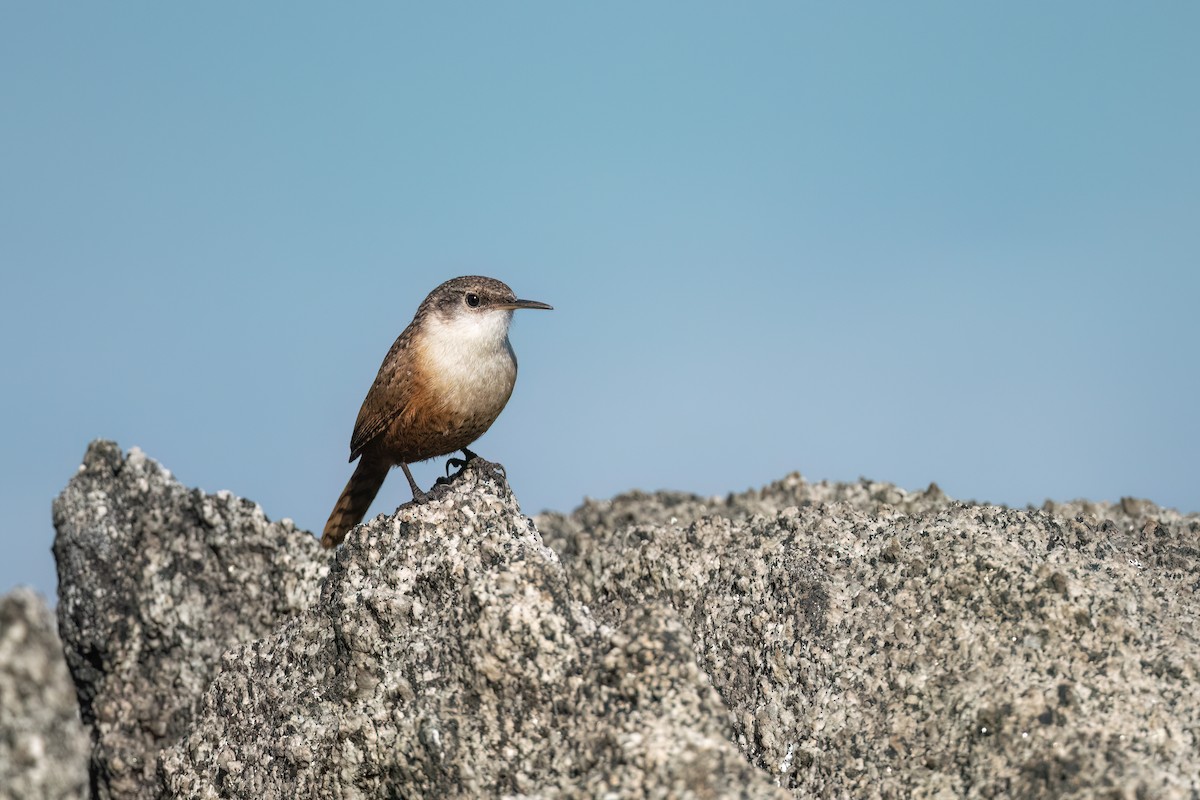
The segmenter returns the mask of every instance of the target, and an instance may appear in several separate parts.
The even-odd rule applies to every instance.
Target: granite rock
[[[18,588],[0,599],[0,798],[7,800],[73,800],[86,796],[88,739],[80,720],[74,687],[69,676],[52,614],[41,597],[28,588]]]
[[[161,784],[157,772],[158,753],[184,735],[226,648],[270,634],[280,624],[314,602],[329,561],[313,538],[287,521],[271,523],[256,504],[222,492],[212,495],[183,487],[164,469],[135,449],[125,457],[115,444],[98,440],[88,448],[82,466],[53,505],[59,585],[58,621],[83,720],[93,736],[89,768],[94,796],[101,798],[148,798],[160,796]]]
[[[786,796],[744,758],[732,740],[733,719],[696,663],[690,633],[670,607],[650,603],[626,615],[617,626],[601,625],[572,596],[562,565],[521,511],[496,466],[477,460],[429,502],[355,528],[339,550],[318,604],[260,640],[229,650],[186,737],[163,755],[163,771],[171,797],[638,797],[685,798]]]
[[[698,662],[735,714],[738,740],[750,759],[800,796],[905,797],[1200,797],[1200,519],[1129,498],[1118,504],[1048,504],[1043,511],[954,504],[934,489],[913,496],[891,487],[810,487],[794,477],[759,492],[711,500],[676,493],[632,494],[586,505],[573,514],[538,517],[548,543],[562,554],[576,595],[601,619],[613,625],[644,604],[667,603],[691,631]]]
[[[569,514],[550,511],[535,516],[535,523],[547,543],[562,554],[567,553],[577,539],[589,531],[615,530],[628,525],[671,525],[690,522],[705,516],[718,516],[735,521],[745,520],[757,514],[772,514],[793,506],[838,503],[871,513],[883,508],[891,508],[910,514],[918,514],[947,507],[954,503],[934,482],[920,492],[908,492],[892,484],[864,478],[852,483],[823,481],[811,484],[798,473],[793,473],[762,488],[721,496],[709,497],[678,491],[660,491],[652,493],[636,490],[624,493],[607,500],[586,499],[581,506]]]
[[[496,466],[476,460],[423,506],[407,506],[355,528],[333,557],[286,523],[272,526],[252,503],[185,490],[145,457],[100,443],[55,507],[62,591],[60,623],[87,724],[93,726],[92,779],[100,796],[163,797],[857,797],[1200,798],[1200,519],[1129,498],[1114,504],[1074,502],[1020,510],[954,502],[934,486],[912,494],[885,483],[809,484],[795,474],[761,490],[719,498],[635,492],[562,514],[525,518]]]

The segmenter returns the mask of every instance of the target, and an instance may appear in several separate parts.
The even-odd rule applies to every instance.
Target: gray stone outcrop
[[[98,442],[55,507],[61,577],[60,624],[87,725],[93,728],[91,780],[104,797],[1074,797],[1200,798],[1200,519],[1129,498],[1113,505],[1078,502],[1021,510],[954,502],[934,486],[912,494],[883,483],[809,484],[795,474],[760,490],[719,498],[635,492],[562,514],[525,518],[496,466],[477,460],[425,505],[405,507],[355,528],[334,557],[288,523],[269,523],[251,502],[184,489],[146,457]]]
[[[125,456],[112,442],[97,441],[89,447],[79,471],[53,505],[59,580],[58,621],[68,664],[78,692],[82,719],[93,735],[89,771],[97,798],[149,798],[159,796],[158,755],[187,732],[204,692],[221,665],[220,656],[229,647],[268,635],[282,622],[312,604],[329,565],[313,537],[288,522],[270,523],[257,505],[224,492],[212,495],[183,487],[167,471],[135,449]]]
[[[793,476],[762,490],[714,500],[676,493],[631,493],[606,502],[589,502],[572,514],[538,517],[547,544],[562,554],[575,592],[600,619],[617,620],[650,602],[671,605],[692,633],[698,662],[735,714],[737,737],[749,759],[799,796],[898,797],[1200,797],[1200,519],[1128,498],[1117,504],[1069,503],[1024,510],[953,503],[935,488],[910,494],[884,484],[810,485]]]
[[[0,598],[0,798],[7,800],[75,800],[86,796],[88,740],[80,720],[74,687],[68,674],[52,614],[41,597],[28,588],[18,588]]]
[[[695,662],[690,634],[670,607],[647,605],[612,626],[598,624],[572,594],[558,557],[545,546],[494,466],[477,461],[430,503],[371,521],[351,533],[336,559],[317,605],[265,638],[229,651],[189,734],[163,757],[169,796],[344,797],[782,797],[766,775],[747,763],[732,740],[732,718]]]

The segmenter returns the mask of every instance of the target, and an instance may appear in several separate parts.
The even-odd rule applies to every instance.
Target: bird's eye
[[[478,294],[474,293],[467,293],[465,297],[465,301],[468,306],[474,308],[478,307],[480,304],[480,298]]]

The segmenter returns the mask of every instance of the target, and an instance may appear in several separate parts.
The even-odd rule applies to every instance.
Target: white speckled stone
[[[52,615],[42,598],[28,588],[17,588],[0,599],[0,798],[54,798],[58,800],[71,800],[86,797],[88,737],[80,721],[74,688],[67,671]]]
[[[538,517],[547,543],[563,554],[573,591],[601,620],[614,625],[648,603],[668,603],[689,626],[699,663],[734,713],[737,738],[752,761],[803,797],[1198,797],[1200,786],[1200,518],[1127,498],[1118,504],[1048,504],[1040,511],[952,503],[935,488],[914,495],[878,483],[806,485],[797,474],[760,491],[714,500],[676,493],[631,493],[605,502],[590,502],[572,514]]]
[[[305,797],[779,797],[768,776],[748,763],[733,743],[730,716],[692,656],[690,635],[673,610],[650,603],[614,628],[597,626],[586,609],[573,599],[562,566],[526,518],[494,466],[478,460],[426,505],[402,508],[394,518],[380,517],[350,532],[325,583],[320,602],[270,635],[227,652],[186,737],[163,755],[162,768],[170,797]]]
[[[884,483],[809,484],[795,474],[761,490],[720,498],[637,492],[529,521],[494,466],[477,460],[424,506],[408,506],[356,528],[333,557],[290,523],[271,524],[251,502],[182,488],[154,461],[98,442],[55,507],[60,569],[60,623],[86,721],[96,733],[91,775],[102,797],[430,797],[659,798],[756,797],[1115,797],[1200,797],[1200,610],[1200,519],[1128,498],[1114,505],[1079,502],[1022,510],[953,502],[935,487],[912,494]]]
[[[55,551],[59,575],[59,625],[67,660],[79,694],[83,722],[92,730],[91,777],[100,797],[147,798],[159,796],[158,752],[182,736],[227,647],[265,635],[315,600],[329,561],[311,535],[296,531],[293,524],[270,523],[256,504],[225,493],[209,495],[182,486],[164,469],[136,449],[126,456],[111,442],[95,441],[88,449],[82,467],[54,503]]]

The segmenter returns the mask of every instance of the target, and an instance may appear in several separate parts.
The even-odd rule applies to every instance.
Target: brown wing
[[[410,345],[410,326],[397,339],[385,358],[360,410],[350,442],[350,461],[354,461],[371,441],[383,433],[395,418],[404,412],[407,398],[411,395],[413,378],[412,370],[404,368],[408,360],[404,356]]]

